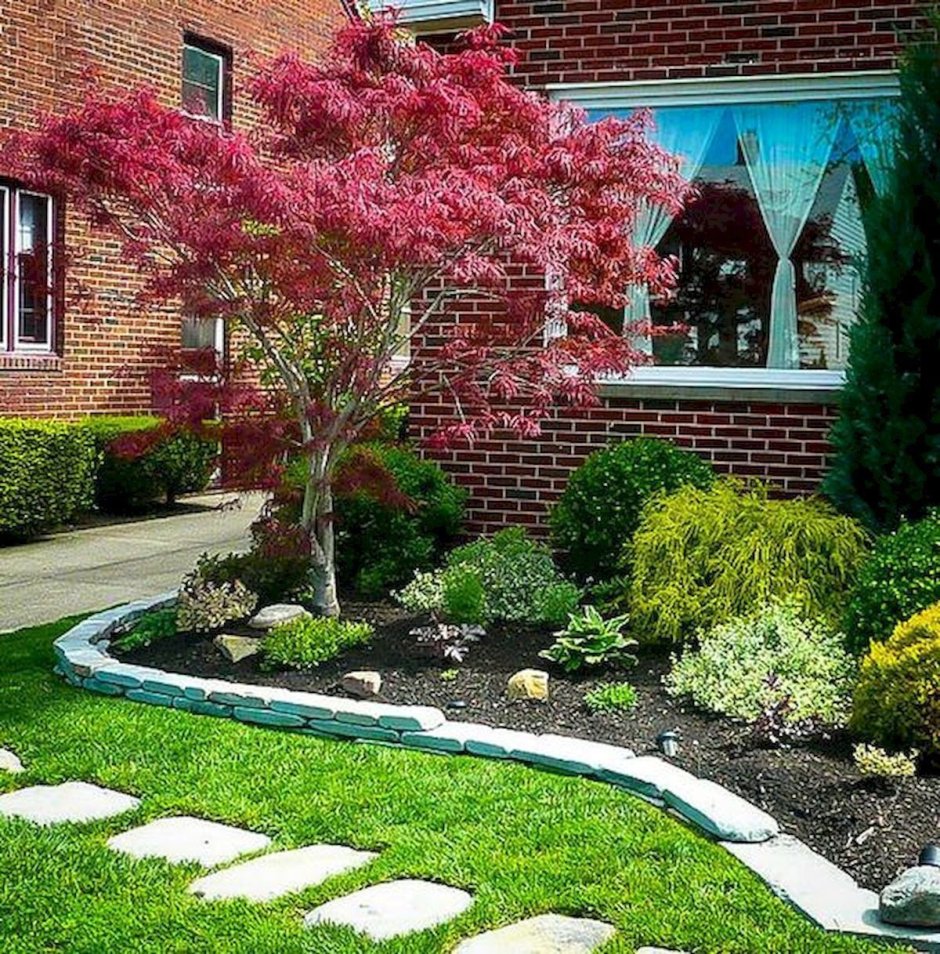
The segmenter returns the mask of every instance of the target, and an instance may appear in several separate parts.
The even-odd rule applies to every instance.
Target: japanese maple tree
[[[275,432],[309,463],[300,524],[309,544],[319,606],[337,614],[332,499],[338,459],[382,410],[415,394],[438,394],[454,414],[434,439],[442,443],[471,439],[499,427],[532,436],[554,403],[591,404],[599,376],[624,373],[640,358],[627,337],[614,335],[594,314],[570,308],[572,302],[624,307],[626,288],[644,282],[655,293],[669,290],[673,264],[632,243],[631,226],[642,203],[661,204],[675,215],[686,191],[675,160],[647,141],[647,115],[590,124],[583,113],[525,91],[506,79],[515,53],[501,44],[498,26],[469,33],[460,52],[446,55],[408,39],[390,16],[346,26],[319,65],[286,53],[258,71],[248,89],[261,121],[251,135],[188,117],[146,89],[122,95],[95,94],[68,115],[48,117],[25,144],[30,180],[59,193],[122,241],[123,253],[146,277],[146,294],[180,302],[188,315],[219,316],[238,330],[244,352],[281,410]],[[412,342],[415,359],[405,368],[392,360]],[[484,302],[486,307],[455,309],[455,301]],[[521,268],[538,281],[513,281]]]

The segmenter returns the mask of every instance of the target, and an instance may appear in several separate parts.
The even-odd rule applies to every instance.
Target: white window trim
[[[8,334],[10,319],[10,300],[13,293],[13,278],[11,266],[10,245],[10,230],[11,226],[10,207],[10,189],[0,184],[0,267],[3,276],[2,291],[0,298],[0,353],[6,352],[8,345]]]
[[[829,99],[864,99],[899,96],[900,86],[897,71],[873,70],[855,72],[638,81],[628,82],[547,84],[546,90],[550,98],[567,102],[586,110],[606,110],[702,105],[732,105],[744,101],[751,103]],[[636,366],[628,376],[602,379],[605,385],[634,385],[688,390],[718,388],[733,390],[838,391],[845,381],[844,370],[729,368],[702,366]]]
[[[225,122],[224,108],[225,104],[226,58],[221,54],[212,51],[195,43],[184,42],[183,47],[184,56],[186,50],[192,50],[216,60],[218,64],[219,74],[219,80],[216,107],[217,116],[213,117],[208,115],[191,113],[183,106],[182,112],[191,119],[218,124]],[[181,81],[185,84],[185,72],[181,77]]]
[[[53,250],[55,204],[50,196],[24,189],[16,189],[14,195],[12,224],[13,230],[13,286],[11,298],[13,303],[13,353],[52,353],[55,336]],[[47,209],[46,247],[47,251],[47,275],[50,282],[50,288],[46,297],[46,338],[45,342],[23,341],[20,337],[19,295],[21,278],[19,258],[21,253],[19,218],[20,214],[20,198],[25,195],[35,197],[45,201]]]

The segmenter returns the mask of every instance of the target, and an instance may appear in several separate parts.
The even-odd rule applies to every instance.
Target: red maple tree
[[[641,358],[626,337],[616,336],[593,314],[571,308],[573,302],[624,307],[626,288],[640,281],[665,292],[673,282],[673,265],[631,242],[632,225],[640,203],[662,204],[675,214],[686,191],[675,160],[647,141],[648,115],[589,124],[581,112],[523,90],[506,79],[516,55],[502,44],[499,26],[471,32],[459,52],[445,55],[405,37],[391,16],[346,26],[319,65],[286,53],[257,72],[248,91],[262,119],[253,135],[195,119],[164,105],[147,89],[116,97],[97,93],[68,115],[46,117],[24,144],[29,179],[66,197],[98,226],[120,237],[124,254],[146,277],[146,294],[180,302],[189,315],[220,317],[239,330],[243,359],[254,365],[262,384],[277,393],[278,435],[310,463],[300,519],[309,544],[320,607],[337,614],[332,495],[337,460],[382,410],[416,393],[439,393],[454,413],[435,440],[466,440],[500,427],[533,436],[554,403],[591,404],[599,376],[624,373]],[[441,343],[404,368],[392,360],[434,327]],[[534,290],[511,280],[519,267],[547,278]],[[450,313],[451,302],[469,299],[487,301],[487,308]],[[254,401],[248,433],[257,428],[259,403]]]

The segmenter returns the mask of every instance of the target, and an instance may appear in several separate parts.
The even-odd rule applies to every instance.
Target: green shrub
[[[623,631],[627,624],[628,617],[623,615],[607,619],[603,618],[594,606],[586,606],[580,614],[571,614],[566,627],[555,634],[555,642],[547,649],[540,652],[540,656],[560,664],[566,672],[575,672],[583,666],[619,666],[636,664],[636,657],[628,651],[636,645],[636,641],[624,635]]]
[[[171,608],[148,612],[134,621],[127,630],[116,638],[114,643],[117,648],[126,652],[139,648],[149,646],[154,642],[175,635],[178,630],[176,608]]]
[[[240,582],[257,596],[260,605],[267,605],[272,603],[302,601],[308,587],[310,562],[309,558],[284,554],[268,554],[255,549],[245,553],[230,553],[226,555],[203,555],[201,565],[201,574],[205,581],[219,584]]]
[[[444,617],[452,623],[478,625],[486,620],[486,599],[483,585],[478,575],[470,567],[456,567],[442,577],[442,592],[441,596]]]
[[[643,506],[653,495],[671,491],[688,484],[705,489],[714,482],[715,476],[710,466],[695,454],[663,440],[640,438],[607,447],[592,454],[571,476],[565,490],[550,516],[553,544],[561,553],[562,565],[580,579],[606,580],[615,575],[624,544],[630,540],[637,528]]]
[[[0,537],[25,539],[65,523],[92,505],[98,457],[94,442],[87,433],[67,423],[45,420],[0,419]]]
[[[129,456],[119,452],[121,441],[129,441],[135,438],[146,440],[147,433],[161,427],[162,419],[150,416],[94,416],[81,421],[79,425],[93,437],[103,457],[96,484],[96,501],[100,509],[109,512],[131,512],[147,507],[157,501],[173,503],[180,494],[202,491],[208,484],[218,451],[215,442],[183,430],[161,436],[142,453]]]
[[[354,587],[364,597],[375,598],[408,581],[417,570],[426,569],[438,562],[455,538],[462,524],[466,492],[456,486],[436,463],[423,460],[408,447],[372,443],[355,446],[345,453],[338,467],[334,497],[337,565],[341,583]],[[297,460],[289,468],[276,517],[287,524],[299,519],[300,493],[307,475],[307,461]]]
[[[534,617],[546,625],[555,626],[563,625],[570,616],[577,612],[583,593],[579,587],[567,580],[561,580],[545,587],[535,594],[534,603]]]
[[[872,640],[883,641],[889,637],[897,624],[940,599],[940,512],[935,511],[922,521],[904,524],[895,532],[877,539],[871,553],[861,567],[856,584],[851,593],[845,623],[849,649],[859,654],[864,653]]]
[[[887,641],[874,641],[862,662],[853,700],[851,726],[859,734],[892,751],[917,749],[928,764],[934,767],[940,763],[940,603],[936,603],[897,626]]]
[[[251,615],[258,603],[257,596],[246,587],[241,580],[219,583],[210,581],[206,576],[212,561],[203,554],[194,569],[182,580],[177,603],[177,624],[181,631],[209,632],[221,628],[231,621],[243,619]]]
[[[626,682],[601,684],[586,693],[584,697],[585,705],[594,713],[633,709],[637,703],[637,692],[631,684]]]
[[[749,615],[733,619],[701,635],[700,648],[686,651],[674,664],[664,683],[671,695],[688,696],[697,705],[708,711],[753,723],[767,713],[774,712],[787,724],[811,723],[832,726],[843,725],[847,719],[855,664],[843,647],[841,635],[818,623],[805,619],[794,601],[773,603]]]
[[[302,616],[273,627],[262,642],[263,667],[267,669],[284,668],[311,669],[353,647],[370,641],[374,634],[373,628],[367,623],[346,621],[328,617],[316,617]]]
[[[641,642],[682,641],[734,617],[751,612],[775,598],[793,597],[811,618],[821,617],[835,624],[843,613],[847,594],[866,552],[866,536],[858,522],[838,514],[821,499],[772,500],[761,485],[745,488],[735,481],[721,480],[708,490],[687,485],[670,496],[655,499],[647,506],[632,544],[625,550],[625,563],[630,572],[629,605],[635,635]]]
[[[880,747],[861,743],[853,746],[853,761],[862,776],[884,782],[892,782],[916,775],[916,762],[918,755],[916,750],[906,753],[890,754]]]

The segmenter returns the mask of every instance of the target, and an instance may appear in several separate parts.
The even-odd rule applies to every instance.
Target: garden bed
[[[639,754],[656,751],[655,738],[662,729],[679,729],[682,749],[675,762],[697,775],[717,781],[771,813],[788,833],[794,834],[854,876],[863,885],[878,891],[899,871],[914,863],[923,844],[938,839],[939,778],[904,779],[890,792],[862,779],[852,763],[850,741],[841,734],[798,747],[772,749],[753,744],[745,727],[703,714],[664,693],[662,679],[670,665],[667,651],[641,651],[638,665],[629,671],[568,675],[537,655],[552,641],[547,631],[516,625],[495,625],[461,665],[415,657],[408,631],[422,620],[386,603],[345,604],[345,617],[370,621],[377,632],[371,647],[356,648],[310,672],[263,672],[257,656],[233,665],[224,658],[208,637],[182,633],[124,655],[126,660],[175,672],[318,692],[339,693],[338,680],[346,672],[358,669],[379,670],[383,679],[381,700],[398,704],[423,704],[441,707],[452,721],[464,719],[507,728],[572,735],[629,746]],[[584,703],[584,693],[600,683],[628,679],[637,688],[638,704],[633,711],[591,713]],[[513,673],[524,667],[545,668],[552,674],[548,702],[509,702],[505,684]],[[249,632],[234,625],[227,632]]]

